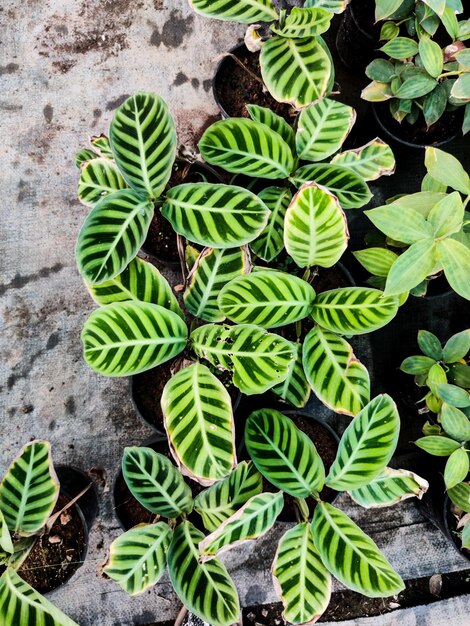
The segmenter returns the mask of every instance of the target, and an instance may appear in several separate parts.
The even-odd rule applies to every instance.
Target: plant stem
[[[231,53],[227,53],[223,56],[227,56],[231,58],[244,70],[254,79],[260,83],[263,87],[263,91],[266,91],[266,88],[262,79],[246,67],[242,62],[237,56]]]

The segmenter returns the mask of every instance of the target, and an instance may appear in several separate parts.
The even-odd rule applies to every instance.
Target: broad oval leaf
[[[425,165],[428,172],[433,178],[441,183],[466,195],[470,194],[470,178],[458,159],[454,156],[437,148],[427,147],[425,154]]]
[[[376,397],[363,408],[347,427],[341,439],[335,460],[331,466],[325,483],[331,488],[339,491],[357,489],[366,485],[372,480],[381,474],[392,457],[397,446],[400,427],[400,419],[396,405],[390,396],[384,394]]]
[[[141,524],[127,531],[111,543],[108,561],[102,570],[104,574],[113,580],[127,593],[132,596],[142,593],[157,583],[165,569],[167,561],[167,554],[171,539],[171,532],[169,527],[166,523],[160,522],[155,524]]]
[[[449,436],[458,441],[470,441],[470,420],[462,411],[445,403],[443,403],[440,415],[442,427]]]
[[[406,78],[396,91],[394,95],[398,98],[403,100],[412,99],[416,99],[430,93],[438,84],[435,79],[430,76],[425,72],[423,72]]]
[[[394,297],[384,297],[382,292],[375,289],[356,287],[350,287],[331,290],[317,294],[311,315],[315,322],[327,330],[349,336],[362,334],[374,331],[386,325],[390,320],[394,318],[398,310],[398,299]]]
[[[381,139],[377,138],[367,144],[359,148],[343,152],[334,156],[331,162],[350,169],[360,176],[366,181],[371,181],[383,176],[388,176],[394,173],[396,163],[394,155],[389,145],[384,142]]]
[[[399,37],[394,38],[379,49],[381,51],[393,59],[400,60],[415,56],[418,52],[418,44],[412,39],[405,37]]]
[[[436,266],[437,258],[436,245],[432,237],[415,242],[406,250],[404,251],[392,265],[387,278],[384,293],[385,296],[395,296],[411,290],[416,287],[429,276],[436,272]]]
[[[120,274],[135,256],[144,242],[152,219],[154,210],[153,203],[149,200],[141,197],[131,190],[122,190],[106,196],[97,203],[88,215],[79,233],[76,249],[76,254],[78,269],[86,281],[92,284],[102,283],[111,279]]]
[[[446,463],[444,474],[444,480],[446,489],[451,489],[461,482],[465,480],[468,474],[470,465],[468,453],[464,448],[459,448],[451,454]]]
[[[306,336],[303,346],[303,366],[308,380],[314,393],[324,404],[335,412],[354,416],[370,401],[370,383],[369,374],[366,368],[355,356],[349,343],[335,333],[327,331],[316,326]]]
[[[176,527],[170,546],[168,554],[168,568],[171,582],[176,593],[187,609],[203,620],[214,626],[230,626],[240,620],[240,608],[236,588],[225,567],[219,559],[213,559],[204,563],[200,562],[200,552],[198,546],[205,536],[189,522],[185,522]]]
[[[388,237],[396,241],[408,244],[412,244],[425,238],[429,238],[433,236],[433,229],[431,225],[422,214],[413,208],[399,204],[391,204],[365,211],[365,213],[375,226],[380,230]]]
[[[378,476],[362,487],[349,491],[349,495],[360,505],[365,508],[372,508],[387,507],[412,497],[416,497],[420,500],[429,488],[429,483],[416,474],[407,470],[399,469],[398,470],[386,467],[384,471]]]
[[[198,362],[177,372],[166,384],[161,397],[161,403],[165,426],[172,453],[181,469],[182,473],[203,484],[208,485],[229,475],[236,463],[233,415],[230,396],[227,390],[215,375],[205,366]]]
[[[162,210],[163,216],[168,219],[175,231],[191,241],[204,246],[223,249],[236,247],[248,243],[260,235],[267,223],[269,215],[269,210],[263,202],[253,193],[240,187],[231,185],[204,183],[188,183],[174,187],[168,191]]]
[[[344,513],[330,504],[321,502],[315,508],[312,526],[314,541],[324,563],[339,581],[349,588],[369,597],[385,597],[397,594],[405,588],[403,581],[395,571],[373,541]]]
[[[417,337],[419,346],[424,355],[433,359],[436,361],[440,361],[443,357],[441,341],[432,333],[428,331],[424,330],[420,330]]]
[[[404,372],[411,375],[418,375],[427,374],[432,366],[435,364],[435,360],[429,357],[418,355],[414,356],[408,357],[401,363],[400,368]]]
[[[269,22],[278,19],[277,13],[271,0],[189,0],[191,7],[199,14],[221,20],[236,21],[236,22],[249,24],[257,22]]]
[[[180,473],[167,457],[154,451],[153,449],[144,447],[127,447],[124,452],[122,463],[123,476],[128,487],[133,496],[149,511],[169,519],[177,517],[183,513],[191,512],[193,504],[190,488],[184,481]]]
[[[457,441],[444,436],[434,435],[428,435],[415,441],[415,444],[426,452],[435,456],[449,456],[461,446]]]
[[[315,37],[322,34],[328,30],[333,14],[325,9],[317,8],[300,8],[294,7],[286,18],[283,26],[279,27],[275,25],[271,26],[271,30],[275,33],[283,37],[290,38],[294,38]]]
[[[451,238],[447,238],[437,242],[437,254],[444,270],[445,276],[450,285],[454,291],[465,299],[470,300],[470,282],[469,278],[470,272],[470,249],[461,242]]]
[[[419,54],[424,67],[429,75],[437,79],[442,71],[444,59],[443,58],[443,52],[439,44],[431,39],[429,36],[421,36],[419,40]]]
[[[354,257],[358,260],[365,269],[375,276],[383,277],[386,278],[394,262],[398,259],[398,255],[392,251],[386,248],[373,247],[353,252]]]
[[[128,187],[117,166],[111,160],[104,158],[97,158],[85,163],[81,169],[77,192],[80,202],[85,205],[92,207],[105,196]]]
[[[437,202],[431,210],[427,219],[433,227],[434,231],[433,235],[435,239],[449,236],[462,230],[463,224],[465,217],[465,209],[460,194],[456,191],[445,196],[441,201]]]
[[[272,388],[271,391],[289,403],[297,408],[301,408],[305,406],[309,400],[311,389],[304,370],[302,359],[302,351],[299,343],[297,345],[297,356],[295,360],[292,364],[287,377],[282,383]]]
[[[470,329],[467,329],[452,336],[446,343],[444,347],[442,356],[444,361],[447,363],[452,363],[465,358],[468,352],[470,352]]]
[[[93,312],[86,321],[81,334],[81,339],[83,343],[85,360],[92,369],[107,376],[126,376],[145,371],[174,357],[185,348],[187,336],[187,328],[183,320],[175,313],[155,304],[128,301],[109,304]]]
[[[470,406],[470,394],[467,390],[455,385],[444,383],[436,385],[436,395],[444,402],[454,407],[463,408]]]
[[[156,94],[140,92],[135,94],[126,100],[116,111],[110,125],[110,144],[116,163],[128,184],[139,193],[155,198],[161,194],[170,178],[176,154],[177,139],[175,124],[166,104],[162,98]]]
[[[291,189],[274,187],[270,187],[265,189],[258,194],[260,199],[264,202],[271,212],[266,226],[260,235],[250,243],[250,247],[255,254],[265,261],[269,262],[277,257],[284,247],[284,222],[287,209],[292,199]]]
[[[465,512],[470,513],[470,485],[464,482],[462,482],[448,490],[448,495],[451,501],[457,506]]]
[[[282,138],[293,151],[295,151],[295,136],[293,128],[285,119],[268,108],[257,105],[249,104],[246,107],[251,119],[255,122],[264,124],[282,137]]]
[[[297,498],[304,498],[321,491],[324,482],[325,472],[324,465],[311,439],[299,429],[295,425],[291,419],[274,409],[262,409],[252,413],[246,422],[245,431],[245,442],[249,455],[258,469],[271,483],[285,492]]]

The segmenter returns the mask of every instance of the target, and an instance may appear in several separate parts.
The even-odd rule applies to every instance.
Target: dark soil
[[[336,265],[329,268],[319,268],[318,273],[311,282],[312,285],[317,293],[339,288],[349,287],[352,286],[352,280],[341,266]]]
[[[19,570],[20,576],[40,593],[49,592],[65,583],[82,564],[86,549],[86,538],[82,519],[75,505],[67,509],[58,517],[50,532],[39,537],[24,563]],[[68,504],[70,498],[61,493],[52,513],[56,513]]]

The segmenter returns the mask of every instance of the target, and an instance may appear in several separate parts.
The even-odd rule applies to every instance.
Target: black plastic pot
[[[56,465],[55,469],[60,483],[61,489],[70,499],[77,497],[84,489],[90,485],[88,489],[79,499],[76,504],[83,516],[89,532],[99,512],[98,492],[94,481],[83,471],[75,467],[66,465]]]
[[[336,39],[336,47],[340,60],[345,66],[354,71],[363,73],[364,69],[375,58],[380,32],[380,27],[374,26],[373,22],[374,8],[374,0],[367,0],[364,3],[367,7],[372,17],[370,23],[360,19],[355,8],[357,9],[357,3],[353,3],[349,5],[343,15],[338,31]]]

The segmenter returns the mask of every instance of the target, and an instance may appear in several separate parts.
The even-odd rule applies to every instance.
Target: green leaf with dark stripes
[[[370,381],[367,369],[355,356],[351,347],[344,339],[333,333],[316,326],[306,336],[303,346],[303,366],[308,380],[315,394],[324,404],[335,412],[354,416],[370,401]]]
[[[253,193],[240,187],[230,185],[206,183],[187,183],[172,188],[168,192],[162,211],[163,216],[169,220],[175,231],[190,240],[201,245],[211,247],[223,249],[236,247],[248,243],[257,237],[264,229],[268,221],[269,211],[265,204]]]
[[[460,444],[452,439],[444,436],[432,435],[428,435],[415,441],[415,443],[418,447],[435,456],[449,456],[460,447]]]
[[[389,145],[384,142],[381,139],[377,138],[359,148],[346,151],[335,155],[331,163],[345,167],[350,169],[367,181],[375,180],[382,176],[388,176],[394,174],[396,162],[394,155]]]
[[[272,388],[271,391],[289,403],[297,408],[301,408],[305,406],[310,396],[310,386],[305,374],[302,359],[302,352],[298,343],[297,346],[297,355],[296,359],[292,364],[287,377],[282,383]]]
[[[75,153],[74,162],[79,169],[85,163],[93,159],[99,158],[101,156],[96,152],[87,148],[81,148]]]
[[[276,35],[263,44],[260,55],[260,63],[262,78],[270,93],[276,100],[291,104],[296,108],[300,108],[310,105],[326,95],[332,70],[332,64],[329,56],[322,46],[317,38],[311,37],[294,39],[281,37]]]
[[[147,447],[127,447],[124,452],[122,463],[123,476],[128,487],[133,496],[149,511],[169,519],[177,517],[183,513],[191,513],[193,502],[190,488],[184,481],[180,473],[167,457]]]
[[[167,563],[167,554],[172,534],[169,527],[166,523],[161,522],[154,524],[140,524],[124,533],[111,543],[108,560],[102,571],[107,576],[119,584],[124,591],[132,596],[142,593],[157,583],[164,571]]]
[[[336,263],[346,249],[349,236],[346,218],[335,196],[315,183],[305,183],[294,197],[286,212],[285,221],[284,244],[288,253],[299,267],[307,267],[315,265],[322,267],[330,267]]]
[[[14,547],[12,541],[11,535],[4,517],[2,510],[0,508],[0,550],[4,553],[6,553],[10,555],[14,553]]]
[[[226,20],[249,24],[257,22],[269,22],[277,19],[278,15],[271,0],[189,0],[191,7],[199,14],[221,20]]]
[[[191,333],[191,345],[197,356],[207,359],[212,365],[232,372],[234,385],[247,395],[259,394],[282,382],[287,377],[292,363],[295,358],[295,349],[292,343],[275,334],[254,325],[240,325],[232,326],[209,324],[197,329]]]
[[[204,485],[208,485],[229,475],[236,463],[233,415],[230,396],[222,383],[207,367],[199,363],[195,363],[181,370],[171,377],[165,386],[161,399],[161,404],[167,433],[171,449],[183,473]]]
[[[429,75],[437,79],[442,71],[444,59],[443,58],[443,52],[439,44],[431,39],[428,35],[422,35],[419,40],[419,54],[424,67]]]
[[[443,403],[440,416],[442,426],[447,435],[448,435],[457,441],[470,441],[470,421],[463,411],[460,410],[445,403]]]
[[[331,576],[325,567],[315,546],[312,530],[309,523],[303,522],[293,527],[284,534],[280,541],[274,558],[272,571],[275,590],[284,605],[283,617],[286,623],[293,624],[313,624],[323,613],[329,604],[331,593]]]
[[[396,98],[399,98],[404,100],[420,98],[433,91],[438,84],[435,79],[430,76],[425,72],[417,74],[405,79],[394,94]]]
[[[161,194],[170,178],[176,154],[177,139],[175,125],[167,106],[163,99],[155,94],[142,92],[135,94],[126,100],[116,111],[110,126],[110,142],[115,161],[128,184],[139,193],[155,198]]]
[[[113,162],[108,159],[102,158],[97,158],[85,163],[81,169],[80,178],[77,191],[78,197],[81,203],[87,206],[93,207],[103,197],[120,190],[128,187],[128,186],[117,167]]]
[[[315,508],[312,526],[314,541],[325,565],[334,576],[347,587],[369,597],[385,597],[395,595],[405,588],[403,581],[395,571],[373,541],[344,513],[330,504],[321,502]]]
[[[418,375],[427,374],[432,366],[435,364],[435,360],[431,358],[425,356],[419,355],[418,355],[405,358],[400,366],[401,371],[411,375]]]
[[[454,504],[464,511],[470,514],[470,485],[464,482],[463,482],[450,489],[447,492],[450,499]]]
[[[222,287],[238,276],[248,273],[251,269],[251,264],[249,254],[246,248],[232,248],[223,250],[210,248],[205,249],[199,256],[190,273],[187,280],[187,287],[184,293],[184,302],[187,309],[192,315],[206,321],[215,322],[223,321],[226,317],[217,304],[217,299]]]
[[[254,540],[265,534],[274,524],[284,505],[284,500],[282,492],[276,493],[264,493],[254,496],[235,513],[221,524],[216,530],[202,540],[199,546],[203,561],[208,560],[223,552],[249,540]]]
[[[449,457],[446,463],[444,473],[444,481],[447,490],[453,488],[459,483],[465,480],[468,474],[470,466],[468,452],[462,448],[457,448]]]
[[[311,439],[299,429],[295,425],[291,419],[274,409],[262,409],[252,413],[246,422],[245,431],[245,442],[249,455],[258,469],[271,483],[285,492],[297,498],[304,498],[314,493],[320,492],[324,484],[325,472],[323,463]]]
[[[294,167],[294,159],[290,147],[279,134],[264,124],[245,118],[230,118],[213,123],[203,134],[198,144],[201,154],[208,163],[218,166],[229,172],[244,174],[251,177],[271,179],[287,178]]]
[[[224,286],[221,290],[218,297],[218,305],[221,311],[232,321],[242,324],[254,324],[267,328],[277,328],[304,319],[310,313],[315,296],[315,292],[309,283],[293,275],[282,272],[274,272],[270,270],[261,270],[248,275],[237,277]]]
[[[43,441],[33,441],[24,446],[16,458],[9,467],[0,485],[0,507],[9,530],[13,533],[26,537],[35,534],[44,527],[54,508],[59,494],[59,484],[53,467],[50,450],[50,443]]]
[[[270,187],[263,190],[258,194],[260,199],[264,202],[271,212],[269,216],[267,225],[259,236],[249,244],[254,253],[262,259],[269,262],[277,257],[284,247],[284,222],[287,209],[292,199],[292,194],[289,188]]]
[[[78,269],[87,282],[97,284],[105,282],[120,274],[135,256],[144,242],[152,219],[154,210],[152,202],[137,195],[133,190],[122,190],[106,196],[98,202],[88,215],[79,233],[76,249],[76,254]]]
[[[384,326],[395,317],[398,310],[398,297],[384,297],[382,292],[376,289],[357,287],[346,287],[327,291],[317,294],[311,316],[319,325],[328,330],[349,336],[362,334],[374,331]]]
[[[389,41],[383,46],[378,49],[393,59],[400,60],[415,56],[418,52],[418,44],[412,39],[405,37],[401,37],[399,36]]]
[[[228,477],[216,483],[203,491],[195,498],[194,505],[195,510],[201,515],[205,528],[210,532],[214,531],[244,505],[250,498],[261,493],[262,489],[262,477],[252,462],[243,461],[234,469]]]
[[[412,497],[422,498],[429,486],[428,482],[416,474],[407,470],[399,469],[398,470],[386,467],[384,471],[378,476],[362,487],[349,491],[349,495],[360,505],[365,508],[374,508],[387,507]]]
[[[328,30],[333,16],[330,12],[324,9],[316,8],[300,8],[294,7],[285,20],[283,26],[272,25],[271,30],[275,33],[283,37],[290,38],[294,38],[315,37],[322,34]]]
[[[375,276],[383,277],[386,278],[393,264],[398,258],[398,254],[386,248],[374,247],[373,247],[362,250],[353,252],[354,257],[358,260],[365,269]]]
[[[295,136],[293,128],[285,119],[268,108],[257,105],[249,104],[246,107],[251,119],[255,122],[264,124],[281,136],[294,153],[295,151]]]
[[[110,304],[93,312],[86,321],[81,334],[85,360],[92,369],[107,376],[126,376],[145,371],[174,357],[185,348],[187,336],[187,328],[183,320],[175,313],[155,304],[128,301]]]
[[[176,527],[168,554],[168,566],[170,578],[176,593],[187,609],[203,620],[214,626],[230,626],[240,620],[240,608],[236,588],[225,567],[219,559],[213,559],[204,563],[199,562],[201,555],[198,546],[205,536],[189,522],[185,522]]]
[[[98,136],[91,136],[90,142],[94,149],[104,158],[112,160],[114,158],[110,144],[109,139],[106,135],[102,134]]]
[[[299,117],[296,135],[297,152],[300,158],[309,161],[320,161],[330,156],[340,149],[356,120],[356,114],[353,108],[340,102],[327,98],[323,98],[302,111]]]

